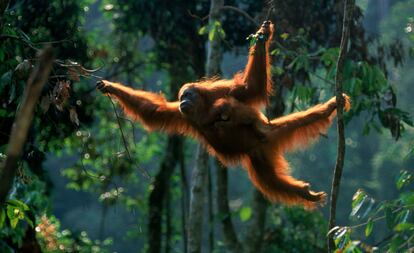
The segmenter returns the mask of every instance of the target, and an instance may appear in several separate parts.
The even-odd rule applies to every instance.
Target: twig
[[[390,234],[386,236],[378,242],[373,245],[376,247],[378,247],[385,242],[386,242],[392,238],[395,234],[393,231],[391,234],[390,232]]]
[[[108,94],[108,98],[111,103],[117,119],[117,121],[120,131],[124,146],[126,152],[130,161],[132,161],[132,159],[125,136],[122,127],[120,117],[116,109],[115,105],[109,95]],[[139,165],[138,168],[147,179],[151,179],[151,177],[147,170],[145,168],[141,168]]]
[[[35,46],[38,45],[48,45],[57,44],[65,42],[69,42],[72,41],[67,39],[51,41],[33,42],[29,40],[26,38],[20,36],[5,34],[1,34],[0,37],[0,41],[10,39],[19,41],[25,44],[31,48],[32,49],[38,51],[41,49]]]
[[[343,117],[343,109],[344,101],[342,88],[343,80],[343,72],[345,59],[347,51],[350,24],[354,5],[354,0],[344,0],[344,12],[341,43],[340,46],[340,51],[337,63],[337,69],[335,81],[336,90],[337,112],[337,126],[338,136],[337,157],[331,189],[330,210],[329,224],[328,231],[330,231],[335,226],[336,220],[336,208],[344,162],[345,150],[344,124]],[[335,245],[331,233],[328,237],[328,252],[333,252]]]
[[[414,204],[409,204],[411,205],[404,205],[399,207],[391,212],[393,214],[394,214],[406,208],[409,208],[414,207]],[[368,224],[369,221],[352,226],[349,227],[352,229],[358,228],[360,227]],[[372,219],[371,221],[375,222],[382,219],[387,218],[385,217],[387,216],[383,215]]]
[[[90,174],[88,170],[86,168],[83,162],[82,154],[80,154],[80,159],[79,159],[80,161],[82,170],[85,174],[87,176],[91,178],[101,180],[99,176],[97,176]],[[106,178],[105,179],[106,181]]]
[[[259,26],[259,24],[255,21],[253,17],[251,17],[248,13],[244,11],[239,8],[233,6],[225,5],[220,8],[222,10],[231,10],[239,13],[240,14],[241,14],[254,24],[255,26]]]
[[[220,7],[220,10],[229,10],[237,12],[240,14],[241,14],[254,24],[255,26],[259,26],[259,24],[255,21],[253,17],[251,16],[246,12],[237,7],[233,6],[225,5]],[[210,14],[207,15],[203,17],[198,16],[192,13],[188,9],[188,14],[192,17],[200,20],[203,21],[207,20],[210,16]],[[267,17],[268,18],[273,7],[269,10]]]
[[[311,73],[310,71],[310,74],[327,83],[332,85],[336,85],[335,84],[334,82],[323,77],[315,73]]]
[[[17,36],[13,35],[1,34],[0,37],[0,41],[6,40],[7,39],[11,39],[16,40],[23,43],[28,46],[32,49],[37,51],[41,50],[39,48],[35,47],[33,43],[29,41],[24,38]]]
[[[198,19],[202,21],[204,21],[208,18],[209,18],[210,15],[209,14],[203,17],[201,17],[190,12],[192,11],[189,10],[187,11],[190,17],[191,16],[193,18]]]
[[[34,109],[52,67],[53,57],[53,51],[51,47],[46,47],[39,55],[40,59],[28,80],[25,89],[21,105],[16,115],[15,121],[12,130],[7,150],[7,157],[0,175],[0,206],[4,203],[13,184],[13,182],[17,168],[18,160],[20,159],[24,145],[26,141],[28,131],[33,119]]]

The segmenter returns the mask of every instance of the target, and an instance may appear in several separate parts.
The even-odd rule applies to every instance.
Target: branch
[[[1,20],[2,16],[9,4],[10,0],[0,0],[0,18]]]
[[[237,12],[245,17],[250,21],[256,26],[260,26],[260,24],[255,21],[253,17],[251,17],[248,13],[244,11],[239,8],[232,6],[226,5],[219,8],[222,10],[231,10]]]
[[[28,46],[32,49],[36,51],[39,51],[40,49],[34,46],[35,45],[31,42],[22,37],[17,36],[13,35],[0,34],[0,41],[2,41],[8,39],[16,40],[23,43],[24,44]]]
[[[33,118],[34,110],[43,87],[48,78],[53,62],[53,51],[51,47],[47,47],[41,51],[39,57],[40,59],[36,65],[27,82],[20,107],[16,115],[15,121],[12,129],[7,150],[7,157],[3,167],[0,173],[0,206],[4,203],[11,188],[12,187],[19,160],[27,137],[27,134]]]
[[[329,225],[328,232],[335,226],[336,220],[336,208],[344,162],[345,150],[344,124],[343,117],[343,108],[344,102],[342,86],[343,82],[343,76],[344,64],[347,51],[349,34],[349,29],[352,17],[354,4],[354,0],[344,0],[344,12],[341,43],[340,46],[340,51],[337,63],[337,70],[335,80],[337,107],[337,128],[338,136],[337,157],[331,189],[330,210]],[[328,235],[328,252],[332,252],[335,247],[332,235]]]
[[[115,105],[109,95],[107,96],[111,103],[115,114],[120,131],[121,135],[125,150],[128,156],[129,161],[132,162],[133,162],[133,160],[128,147],[128,143],[127,142],[123,131],[122,126],[120,119],[120,117],[115,107]],[[149,173],[146,169],[139,166],[137,166],[139,170],[141,170],[142,175],[147,179],[151,179],[151,177]]]

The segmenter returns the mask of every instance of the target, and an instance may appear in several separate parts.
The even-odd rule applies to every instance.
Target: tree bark
[[[190,202],[189,218],[188,231],[188,251],[191,253],[197,253],[201,252],[202,235],[203,227],[203,211],[205,192],[207,169],[208,171],[208,154],[203,147],[199,144],[198,148],[196,166],[193,170],[192,177],[192,182]]]
[[[170,183],[171,176],[180,158],[180,154],[182,151],[182,138],[175,136],[170,136],[167,141],[167,146],[165,155],[161,163],[160,169],[153,182],[153,189],[149,197],[149,221],[148,225],[149,241],[149,252],[154,253],[160,253],[162,245],[162,215],[164,210],[163,208],[165,199]]]
[[[230,209],[228,203],[228,169],[224,167],[216,160],[217,167],[216,171],[217,183],[217,206],[219,217],[221,217],[221,229],[225,248],[231,252],[237,253],[242,251],[242,246],[239,240],[235,231],[233,223],[231,217]]]
[[[17,168],[27,136],[28,131],[33,119],[34,110],[43,87],[48,78],[53,62],[53,51],[51,47],[47,47],[39,53],[39,60],[31,74],[27,82],[20,107],[16,115],[15,121],[12,129],[7,150],[7,157],[0,173],[0,206],[3,205],[12,186]]]
[[[352,15],[354,4],[354,0],[345,0],[342,33],[339,56],[337,63],[337,70],[335,80],[336,91],[337,107],[337,130],[338,134],[337,157],[334,173],[332,184],[330,204],[329,231],[336,225],[336,208],[344,162],[345,150],[345,145],[343,113],[343,108],[344,102],[342,85],[343,83],[343,73],[348,44],[349,32],[350,23],[352,19]],[[334,242],[332,238],[332,232],[328,236],[328,252],[333,252],[335,248]]]
[[[263,197],[262,193],[255,189],[253,194],[254,194],[253,198],[252,207],[252,217],[249,225],[246,230],[247,232],[244,241],[244,252],[249,253],[256,253],[261,251],[262,244],[265,227],[266,213],[268,205],[268,201]]]
[[[183,253],[187,253],[188,252],[187,247],[188,240],[186,239],[188,238],[187,233],[187,221],[188,217],[189,201],[189,190],[186,173],[185,171],[184,160],[184,156],[185,155],[181,154],[180,159],[180,174],[181,190],[182,194],[181,201],[181,215],[183,243]]]
[[[196,166],[193,171],[190,205],[188,236],[188,248],[189,252],[201,252],[201,246],[203,226],[203,207],[205,196],[206,179],[208,167],[208,153],[200,144],[198,147],[197,161]],[[220,65],[222,57],[221,46],[221,42],[219,36],[214,36],[214,39],[208,43],[206,70],[206,77],[212,77],[220,73]],[[209,19],[209,27],[213,27],[213,24],[218,21],[220,22],[220,10],[223,5],[224,0],[211,0]]]
[[[208,239],[209,251],[207,252],[214,252],[214,244],[215,246],[214,237],[214,222],[213,193],[213,188],[212,183],[213,185],[212,175],[211,170],[212,172],[212,167],[209,167],[207,172],[208,172],[207,176],[208,200],[208,221],[209,227],[208,225],[209,231]]]

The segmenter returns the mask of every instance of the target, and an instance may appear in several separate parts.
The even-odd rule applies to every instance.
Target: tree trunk
[[[182,194],[181,201],[181,223],[182,227],[183,247],[183,253],[187,253],[188,252],[187,247],[188,240],[186,239],[188,238],[187,233],[187,221],[188,217],[189,201],[189,190],[186,173],[185,171],[184,160],[184,156],[185,155],[181,154],[179,168],[180,166],[180,174],[181,190]]]
[[[164,202],[169,186],[171,176],[177,164],[180,159],[180,155],[182,151],[182,138],[175,136],[169,136],[167,143],[166,153],[161,164],[160,169],[153,183],[153,189],[149,197],[149,221],[148,225],[149,241],[149,252],[154,253],[160,253],[162,244],[162,218]]]
[[[48,78],[53,62],[53,51],[51,47],[48,47],[41,51],[39,56],[39,60],[29,78],[26,85],[20,107],[16,115],[15,121],[11,133],[9,143],[7,149],[7,157],[0,173],[0,206],[3,205],[12,186],[17,168],[27,136],[28,131],[33,119],[34,110],[43,87]]]
[[[231,217],[230,209],[228,203],[228,169],[224,167],[216,160],[217,167],[216,171],[217,183],[217,208],[221,218],[220,223],[221,221],[221,229],[225,248],[230,252],[239,253],[237,252],[242,252],[242,246],[237,237]]]
[[[191,253],[197,253],[201,252],[202,235],[203,227],[203,211],[205,191],[207,170],[208,168],[208,154],[200,144],[198,148],[196,166],[193,171],[191,180],[192,182],[190,203],[188,231],[188,251]]]
[[[214,246],[215,244],[214,239],[214,230],[215,232],[214,226],[214,222],[213,193],[213,185],[212,175],[211,170],[212,172],[212,167],[209,167],[208,170],[207,180],[208,190],[208,225],[209,232],[208,239],[209,251],[207,252],[214,252]]]
[[[261,251],[262,244],[263,240],[263,236],[265,228],[265,223],[268,204],[268,201],[263,197],[262,193],[255,189],[253,194],[254,194],[253,198],[252,207],[252,217],[249,225],[246,231],[248,231],[244,239],[244,252],[249,253],[257,253]]]
[[[208,167],[208,153],[200,144],[198,147],[197,161],[196,166],[193,171],[192,182],[193,184],[191,190],[190,208],[188,234],[188,248],[189,252],[201,252],[201,246],[203,226],[203,207],[205,196],[206,179]],[[206,77],[212,77],[220,73],[220,65],[222,57],[222,54],[220,46],[220,40],[219,36],[214,36],[214,39],[208,43],[208,48],[206,68]],[[209,27],[213,27],[214,22],[220,22],[220,10],[223,5],[223,0],[211,0],[209,19]]]

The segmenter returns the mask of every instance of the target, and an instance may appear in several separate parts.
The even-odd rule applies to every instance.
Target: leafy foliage
[[[413,234],[414,226],[412,214],[414,206],[414,193],[408,189],[412,175],[406,171],[402,171],[396,180],[396,188],[402,190],[396,199],[375,203],[374,199],[370,197],[362,190],[358,190],[355,194],[352,203],[352,210],[350,217],[362,223],[348,227],[335,227],[331,232],[335,233],[334,237],[337,250],[344,252],[360,252],[367,251],[371,252],[377,250],[391,252],[404,252],[413,247]],[[358,228],[365,228],[364,234],[367,239],[370,236],[375,226],[382,227],[384,220],[389,236],[384,237],[381,242],[376,244],[382,246],[373,246],[368,243],[364,243],[364,237],[357,240],[353,239],[353,236],[358,237]]]

